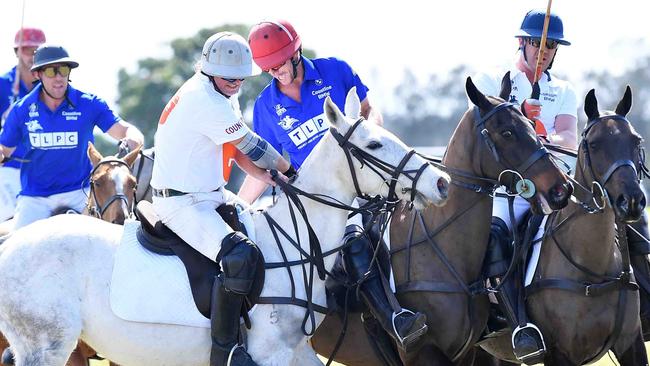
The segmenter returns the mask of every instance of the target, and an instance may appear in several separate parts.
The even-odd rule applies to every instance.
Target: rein
[[[90,185],[89,198],[87,208],[90,215],[103,220],[103,215],[108,208],[115,202],[123,201],[128,208],[130,215],[133,211],[133,203],[129,205],[128,198],[125,194],[119,194],[117,193],[109,197],[109,198],[103,205],[99,205],[96,194],[95,183],[93,177],[100,166],[107,164],[127,167],[130,172],[130,168],[124,160],[111,156],[104,158],[93,168],[90,174],[90,179],[89,181]]]
[[[474,298],[478,295],[482,295],[488,292],[484,282],[480,279],[468,285],[454,267],[434,239],[436,235],[449,226],[476,206],[481,199],[494,196],[494,192],[501,182],[497,180],[482,177],[460,170],[444,166],[439,159],[418,154],[437,167],[447,172],[452,178],[451,183],[459,187],[480,194],[464,208],[456,213],[432,230],[427,227],[421,212],[413,213],[409,229],[408,240],[405,247],[389,251],[391,256],[402,251],[406,251],[406,281],[396,286],[396,293],[419,292],[457,293],[466,295],[468,299],[467,304],[470,324],[474,324],[475,311]],[[411,248],[425,243],[429,245],[449,272],[454,278],[455,282],[433,281],[413,281],[410,276],[411,268]],[[516,108],[513,103],[504,102],[499,104],[482,116],[478,107],[474,108],[474,122],[478,137],[485,145],[498,163],[506,169],[502,172],[513,172],[508,166],[514,166],[497,151],[495,143],[490,137],[485,123],[498,112],[507,108]],[[543,145],[528,156],[515,170],[520,176],[536,162],[549,154]],[[464,344],[457,350],[452,358],[452,362],[457,361],[471,346],[475,331],[474,327],[470,327],[470,332]],[[412,240],[416,221],[426,238],[417,241]],[[475,170],[482,172],[479,159],[479,165]]]
[[[598,279],[601,282],[579,281],[561,278],[547,278],[536,280],[525,288],[526,298],[544,289],[549,288],[570,291],[588,297],[597,297],[615,291],[619,291],[614,328],[597,355],[587,362],[599,359],[615,344],[622,330],[628,291],[638,291],[639,287],[633,279],[630,269],[630,257],[626,231],[627,225],[621,220],[615,219],[619,251],[621,255],[621,273],[617,276],[599,274],[580,264],[561,246],[555,235],[561,227],[577,216],[578,211],[574,211],[555,226],[558,213],[552,213],[549,231],[544,233],[544,239],[549,235],[555,245],[564,257],[572,266],[588,276]],[[621,159],[612,163],[599,180],[593,169],[589,153],[589,143],[587,135],[591,128],[597,123],[605,119],[613,119],[630,123],[625,117],[620,115],[600,116],[588,122],[582,134],[583,138],[578,150],[583,152],[585,160],[579,167],[584,177],[586,177],[585,170],[590,174],[592,182],[592,190],[589,191],[581,185],[577,184],[582,190],[589,193],[596,207],[594,208],[581,201],[576,203],[584,209],[583,213],[591,214],[604,212],[608,197],[604,187],[617,169],[628,166],[633,169],[639,181],[648,176],[648,169],[645,165],[645,155],[641,149],[637,163],[641,168],[637,169],[636,164],[629,159]],[[593,191],[597,186],[602,203],[598,203]],[[572,182],[576,182],[572,177]]]
[[[291,284],[291,297],[260,297],[257,302],[263,304],[288,304],[300,306],[307,309],[301,326],[303,333],[307,336],[313,335],[316,329],[315,311],[327,315],[328,309],[313,302],[314,268],[320,280],[325,280],[326,275],[334,276],[325,269],[324,258],[337,253],[351,244],[344,244],[323,253],[321,247],[320,242],[308,219],[306,211],[300,197],[302,196],[324,205],[351,212],[350,216],[357,214],[366,213],[371,214],[373,223],[380,216],[393,211],[399,202],[395,191],[398,177],[402,174],[414,182],[410,188],[403,188],[402,193],[411,192],[411,198],[415,199],[417,182],[428,165],[424,164],[411,176],[414,171],[403,169],[415,153],[414,149],[408,152],[396,167],[364,151],[349,141],[350,136],[364,119],[360,117],[343,137],[335,128],[331,127],[330,132],[337,141],[339,146],[344,150],[357,195],[367,200],[365,204],[358,208],[342,203],[331,197],[306,192],[295,186],[280,179],[277,171],[272,170],[271,175],[274,182],[285,192],[295,235],[295,239],[267,213],[263,213],[274,237],[283,260],[282,262],[269,262],[265,263],[265,269],[286,268]],[[390,178],[384,180],[389,186],[388,198],[372,197],[362,193],[357,179],[352,156],[361,162],[361,168],[367,166],[376,173],[383,178],[382,172],[390,174]],[[302,266],[302,273],[307,300],[298,299],[295,294],[295,281],[290,267],[298,265]],[[296,210],[307,228],[309,245],[309,254],[300,245],[299,231]],[[295,261],[289,261],[280,240],[280,233],[300,254],[300,259]],[[307,327],[308,320],[311,327],[308,332]],[[309,269],[305,268],[308,263]]]

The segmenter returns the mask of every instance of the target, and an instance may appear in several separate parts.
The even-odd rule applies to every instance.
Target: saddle
[[[169,256],[176,255],[183,263],[187,273],[193,298],[199,312],[206,318],[210,318],[211,293],[215,277],[221,272],[220,266],[203,255],[187,243],[161,222],[159,218],[153,209],[153,205],[147,201],[141,201],[137,204],[135,212],[140,222],[140,226],[136,229],[136,236],[140,244],[149,251],[160,255]],[[242,315],[246,316],[248,312],[257,301],[261,292],[264,282],[264,261],[260,260],[258,264],[258,276],[242,310]],[[230,204],[223,204],[216,209],[227,224],[234,230],[246,233],[245,227],[239,220],[236,208]]]
[[[521,222],[516,226],[518,242],[513,245],[518,249],[503,254],[509,258],[504,258],[509,265],[512,261],[512,255],[518,255],[518,260],[525,259],[526,268],[531,259],[533,251],[529,250],[532,248],[535,235],[539,229],[544,217],[543,215],[534,215],[530,210],[523,215]],[[497,302],[495,297],[490,296],[490,306],[487,327],[481,339],[497,337],[502,335],[510,330],[502,310]],[[521,273],[515,269],[511,276],[525,276],[525,273]],[[488,274],[484,272],[484,277],[487,278]]]

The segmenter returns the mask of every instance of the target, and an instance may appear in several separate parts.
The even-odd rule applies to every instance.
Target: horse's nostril
[[[448,191],[449,181],[448,179],[444,177],[440,177],[437,181],[436,185],[441,197],[445,199],[448,197]]]

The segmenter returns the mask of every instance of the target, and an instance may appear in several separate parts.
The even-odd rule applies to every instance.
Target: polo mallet
[[[533,99],[539,100],[540,92],[538,82],[541,76],[542,70],[542,62],[544,54],[546,47],[546,43],[550,19],[550,15],[552,0],[548,0],[547,8],[544,20],[542,33],[535,71],[534,77],[533,90],[531,96],[532,100]]]
[[[9,106],[6,111],[1,115],[2,122],[12,109],[14,104],[18,99],[21,78],[20,73],[20,67],[17,67],[16,70],[15,80],[13,81],[12,88],[12,97],[11,102]],[[20,56],[22,53],[24,19],[25,13],[25,6],[26,0],[23,0],[22,4],[21,23],[19,33],[17,54],[20,62]]]

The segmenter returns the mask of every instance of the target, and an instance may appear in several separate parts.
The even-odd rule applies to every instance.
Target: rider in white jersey
[[[532,99],[534,78],[539,52],[545,15],[544,10],[531,10],[525,16],[519,31],[516,35],[519,45],[514,66],[510,70],[512,89],[508,101],[519,105],[523,113],[535,123],[535,130],[543,140],[572,149],[577,149],[577,110],[578,106],[576,94],[571,84],[552,75],[549,71],[555,58],[559,45],[571,45],[564,39],[563,24],[559,16],[551,13],[546,43],[538,83],[540,92],[536,99]],[[513,351],[518,360],[531,364],[540,362],[545,352],[545,347],[541,333],[537,327],[526,319],[525,307],[518,306],[519,295],[518,290],[521,286],[515,285],[514,281],[521,281],[521,276],[513,276],[496,296],[513,331],[512,340]],[[515,197],[513,206],[515,223],[510,222],[507,198],[495,196],[494,200],[492,224],[488,254],[486,260],[488,274],[491,279],[498,279],[505,274],[508,262],[503,254],[511,251],[511,231],[516,230],[518,225],[530,207],[529,203],[519,196]],[[487,95],[499,95],[501,80],[507,70],[497,72],[481,73],[471,78],[479,90]],[[543,233],[545,218],[535,238],[540,239]]]
[[[238,101],[238,92],[245,78],[259,74],[253,62],[250,49],[244,37],[228,32],[221,32],[212,36],[205,42],[197,72],[178,91],[167,104],[161,116],[155,138],[156,153],[151,184],[153,191],[153,205],[162,222],[200,253],[221,265],[222,271],[215,279],[212,292],[211,311],[212,345],[210,365],[256,365],[238,341],[240,312],[245,296],[250,292],[255,276],[260,253],[253,243],[243,234],[232,230],[217,213],[216,208],[236,196],[223,188],[228,180],[232,160],[236,161],[246,172],[272,185],[269,169],[276,169],[287,174],[295,173],[286,160],[271,146],[249,129],[243,120]]]

